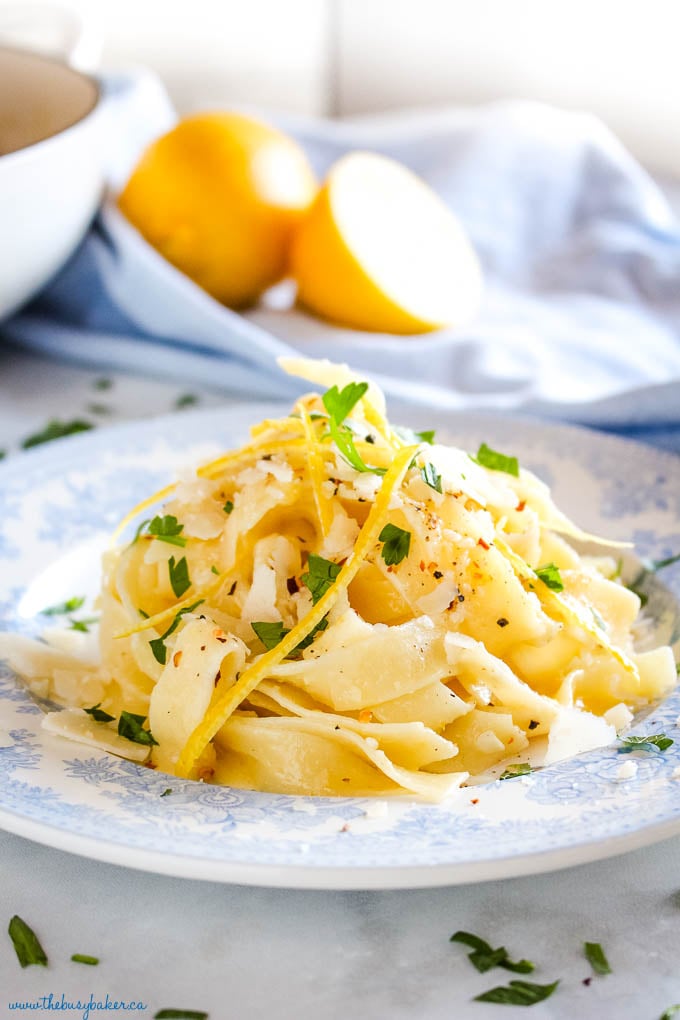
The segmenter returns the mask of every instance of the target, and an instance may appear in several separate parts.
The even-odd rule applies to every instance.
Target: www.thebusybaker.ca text
[[[140,1001],[130,1000],[119,1000],[110,998],[108,993],[104,999],[97,999],[91,994],[87,1000],[70,1000],[62,993],[60,998],[51,993],[48,995],[40,996],[33,1000],[8,1002],[8,1009],[15,1011],[54,1011],[75,1012],[84,1020],[90,1020],[90,1015],[96,1011],[121,1012],[131,1012],[144,1011],[148,1008],[146,1004]]]

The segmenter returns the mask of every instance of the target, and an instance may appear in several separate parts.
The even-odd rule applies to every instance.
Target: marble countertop
[[[392,892],[303,892],[218,885],[141,873],[69,855],[0,833],[0,917],[21,916],[36,930],[49,958],[49,967],[20,968],[8,937],[0,947],[0,1017],[49,1016],[61,999],[133,1000],[145,1005],[136,1012],[149,1018],[162,1009],[202,1010],[213,1020],[309,1020],[358,1017],[362,1020],[482,1020],[522,1014],[519,1008],[473,1002],[473,996],[517,976],[497,969],[481,975],[468,963],[465,947],[448,942],[454,930],[468,930],[537,963],[530,980],[544,984],[560,979],[558,990],[529,1014],[537,1018],[615,1018],[619,1020],[657,1020],[680,996],[680,838],[612,859],[551,874],[451,888]],[[25,438],[43,429],[48,420],[81,418],[96,426],[163,413],[181,406],[217,406],[225,399],[209,391],[116,374],[107,376],[4,348],[0,348],[0,449],[16,456]],[[614,973],[595,977],[583,954],[584,941],[602,943]],[[69,962],[72,952],[100,957],[97,968]],[[29,1006],[52,992],[53,1006]],[[82,1011],[60,1011],[63,1016],[82,1017]],[[107,1015],[136,1015],[108,1008]]]

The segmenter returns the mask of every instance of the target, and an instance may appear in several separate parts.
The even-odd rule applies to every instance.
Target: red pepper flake
[[[516,512],[523,512],[526,506],[526,500],[522,500],[517,504],[516,508]]]
[[[434,561],[432,561],[428,564],[427,568],[429,572],[433,572],[437,567],[437,563]]]
[[[182,655],[182,651],[180,650],[175,652],[173,656],[173,664],[175,668],[179,667],[181,661]]]
[[[373,715],[372,711],[368,709],[363,709],[359,712],[358,721],[362,723],[368,723],[372,721]]]
[[[479,798],[474,798],[469,802],[473,805],[477,805],[479,802]]]
[[[424,560],[421,560],[419,564],[419,569],[423,572],[425,571],[426,567]]]
[[[489,544],[482,538],[480,537],[477,544],[486,550],[490,548]]]
[[[216,628],[213,632],[212,637],[220,643],[226,643],[227,638],[224,632],[221,628]]]

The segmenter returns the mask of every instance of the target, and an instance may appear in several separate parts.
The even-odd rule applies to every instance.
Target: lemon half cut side
[[[419,333],[468,322],[478,309],[483,288],[480,264],[460,222],[433,190],[408,169],[388,158],[367,152],[356,152],[343,157],[334,165],[310,209],[300,223],[293,239],[291,266],[298,285],[298,300],[311,311],[335,322],[358,329],[399,334]]]

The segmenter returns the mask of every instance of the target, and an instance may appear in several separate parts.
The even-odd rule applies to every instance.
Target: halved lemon
[[[298,284],[298,300],[312,311],[335,322],[361,330],[410,334],[463,324],[473,318],[481,299],[482,275],[477,257],[457,217],[424,182],[398,162],[375,154],[357,151],[342,158],[333,166],[322,188],[294,234],[290,266]]]

